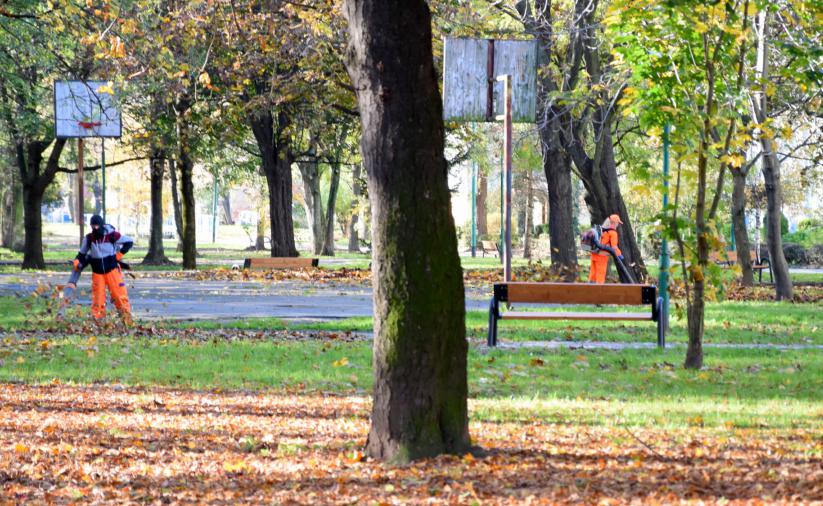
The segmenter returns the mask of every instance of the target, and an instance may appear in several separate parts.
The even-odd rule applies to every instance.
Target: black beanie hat
[[[97,225],[102,227],[104,225],[104,221],[102,217],[98,215],[93,215],[90,220],[90,223],[92,226]]]

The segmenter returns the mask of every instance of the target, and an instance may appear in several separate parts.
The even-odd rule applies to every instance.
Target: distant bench
[[[657,343],[660,348],[665,347],[665,333],[664,324],[665,318],[661,318],[662,298],[657,297],[656,287],[652,285],[628,284],[545,283],[516,282],[494,284],[494,294],[491,300],[489,321],[488,346],[496,346],[498,319],[544,320],[618,320],[651,321],[657,322]],[[650,312],[528,312],[508,311],[501,313],[500,302],[513,303],[571,304],[649,305]]]
[[[319,259],[315,258],[287,257],[265,257],[261,258],[247,258],[245,259],[243,268],[251,270],[258,269],[291,269],[317,267],[319,264]]]
[[[769,260],[765,259],[759,259],[755,250],[750,250],[749,253],[752,264],[752,269],[758,273],[758,282],[762,284],[762,274],[764,270],[768,269],[770,280],[773,284],[773,274]],[[730,267],[738,263],[738,252],[734,249],[733,251],[713,252],[710,253],[710,260],[717,264]]]
[[[495,242],[486,240],[481,240],[481,252],[485,258],[486,253],[490,253],[496,255],[494,256],[499,256],[499,251]]]

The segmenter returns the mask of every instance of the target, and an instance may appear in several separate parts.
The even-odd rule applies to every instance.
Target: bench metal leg
[[[667,309],[663,303],[663,298],[659,297],[657,300],[657,342],[658,348],[663,349],[665,348],[665,341],[666,323],[668,319]]]
[[[499,317],[498,310],[498,302],[496,297],[492,297],[490,304],[489,319],[489,325],[487,343],[488,347],[493,347],[497,345],[497,321]]]

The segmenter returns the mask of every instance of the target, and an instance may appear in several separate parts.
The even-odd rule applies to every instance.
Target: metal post
[[[476,241],[477,237],[476,230],[476,194],[477,172],[477,162],[472,162],[471,187],[471,256],[476,258]]]
[[[84,236],[84,170],[84,138],[78,138],[77,151],[78,151],[77,170],[77,222],[79,226],[79,235],[81,246]]]
[[[102,216],[105,223],[106,221],[106,177],[105,154],[105,138],[101,138],[101,160],[102,182],[102,201],[101,205],[102,209]]]
[[[217,199],[218,187],[217,189],[218,182],[217,177],[218,176],[214,175],[213,190],[212,215],[212,244],[216,243],[216,236],[217,214]]]
[[[661,244],[661,251],[659,267],[659,292],[662,298],[662,305],[660,318],[663,318],[663,327],[664,333],[669,327],[669,304],[668,281],[669,259],[667,240],[664,234]],[[663,203],[663,208],[664,216],[667,214],[669,177],[669,139],[670,127],[668,123],[664,126],[663,147],[663,178],[664,182]]]
[[[504,85],[504,148],[503,153],[504,157],[505,191],[505,221],[503,226],[505,230],[504,261],[504,280],[507,282],[511,281],[511,259],[512,255],[511,246],[511,214],[512,180],[512,102],[511,75],[497,76],[497,81],[502,81]]]

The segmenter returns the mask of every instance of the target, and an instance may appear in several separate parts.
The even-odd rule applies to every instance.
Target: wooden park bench
[[[760,259],[753,249],[749,251],[750,258],[752,262],[752,269],[758,273],[758,282],[762,284],[762,275],[764,270],[768,269],[770,282],[773,283],[773,275],[770,263],[768,259]],[[734,266],[738,261],[738,254],[736,250],[731,251],[715,252],[710,252],[710,260],[720,265],[728,267]]]
[[[495,255],[499,257],[499,251],[495,242],[486,240],[481,240],[481,251],[484,258],[487,252]]]
[[[320,261],[316,258],[288,257],[264,257],[262,258],[247,258],[245,259],[243,268],[251,270],[258,269],[291,269],[317,267]]]
[[[630,284],[545,283],[522,282],[509,282],[494,284],[494,295],[491,300],[489,321],[488,346],[496,346],[498,319],[544,320],[610,320],[653,321],[657,322],[657,343],[660,348],[665,347],[665,318],[661,317],[662,297],[657,297],[656,287],[652,285]],[[566,305],[570,304],[581,305],[605,304],[610,305],[649,305],[650,312],[537,312],[507,311],[501,313],[499,305],[503,303],[532,303]]]

